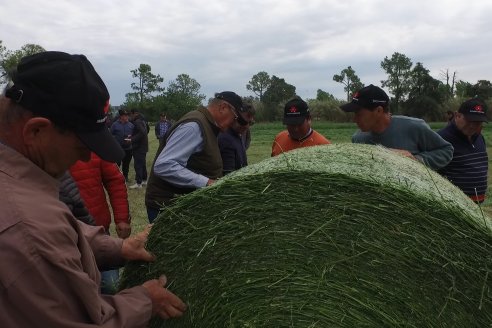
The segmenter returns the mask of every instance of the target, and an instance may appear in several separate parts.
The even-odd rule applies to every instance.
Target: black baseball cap
[[[459,108],[458,112],[463,114],[468,121],[477,122],[489,122],[486,114],[487,110],[487,106],[481,99],[477,98],[472,98],[462,103]]]
[[[124,156],[124,152],[106,127],[106,119],[109,109],[109,93],[104,83],[92,65],[84,55],[71,55],[63,52],[47,51],[24,57],[21,61],[12,75],[13,85],[5,91],[5,95],[35,115],[47,118],[60,127],[74,132],[86,146],[104,160],[118,163]]]
[[[389,98],[385,91],[378,87],[371,84],[363,88],[358,91],[354,94],[350,103],[345,104],[340,107],[343,111],[348,112],[355,112],[362,108],[372,109],[381,106],[386,107],[389,103]]]
[[[310,116],[310,111],[307,103],[299,98],[295,98],[290,100],[286,103],[284,107],[284,111],[283,124],[288,125],[298,125],[303,123],[306,118]]]
[[[245,110],[243,107],[243,103],[241,97],[234,92],[230,91],[222,91],[224,92],[216,93],[214,98],[223,100],[227,102],[233,106],[238,112],[244,112]]]

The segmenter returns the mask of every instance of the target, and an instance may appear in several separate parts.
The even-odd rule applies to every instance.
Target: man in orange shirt
[[[273,143],[271,157],[276,156],[284,152],[299,148],[332,143],[322,135],[311,128],[311,115],[307,103],[300,98],[294,98],[286,103],[284,109],[284,113],[283,124],[287,125],[287,130],[281,131],[275,138]]]

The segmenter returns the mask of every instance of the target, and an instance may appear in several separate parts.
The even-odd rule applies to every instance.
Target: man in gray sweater
[[[380,88],[371,84],[361,89],[354,94],[351,102],[341,106],[341,109],[346,112],[354,112],[354,121],[360,129],[352,137],[352,143],[359,143],[381,145],[391,149],[403,155],[419,161],[431,168],[436,170],[445,166],[451,161],[453,154],[453,148],[451,144],[446,141],[429,127],[424,120],[405,116],[391,115],[389,108],[389,96]]]

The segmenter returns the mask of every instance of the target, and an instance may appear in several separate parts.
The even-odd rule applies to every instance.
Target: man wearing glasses
[[[221,132],[218,138],[219,146],[223,164],[223,174],[225,175],[231,172],[239,169],[247,165],[247,158],[246,151],[247,147],[246,142],[246,135],[250,128],[250,126],[254,124],[254,120],[255,108],[250,104],[243,104],[243,111],[238,113],[238,118],[226,132]]]
[[[239,115],[243,110],[242,99],[235,92],[225,91],[216,94],[207,107],[200,108],[186,114],[172,127],[166,140],[159,146],[149,179],[145,195],[145,202],[149,221],[153,222],[163,204],[169,204],[176,197],[210,185],[223,175],[223,166],[218,141],[218,133],[227,131],[235,121],[241,120]]]

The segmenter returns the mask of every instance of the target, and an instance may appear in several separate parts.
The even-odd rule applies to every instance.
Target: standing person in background
[[[155,124],[155,133],[156,137],[159,141],[159,145],[163,142],[164,138],[164,136],[169,129],[170,129],[172,125],[170,121],[168,120],[166,114],[161,112],[160,116],[160,120]]]
[[[385,146],[402,155],[419,161],[432,169],[436,170],[445,166],[451,161],[453,150],[452,145],[446,141],[429,127],[426,122],[420,119],[404,116],[392,116],[390,112],[389,102],[389,98],[385,92],[380,88],[371,84],[359,90],[353,95],[352,102],[342,105],[341,109],[346,112],[354,112],[354,121],[360,129],[352,137],[352,142]]]
[[[70,168],[70,173],[77,184],[81,196],[89,212],[95,221],[95,225],[104,227],[105,233],[109,235],[112,218],[112,212],[118,237],[124,239],[129,237],[131,233],[131,221],[129,209],[128,196],[124,177],[115,163],[105,161],[98,157],[95,153],[91,153],[91,158],[88,162],[78,161]],[[119,273],[118,269],[115,268],[101,272],[101,289],[103,294],[115,294],[119,277]],[[106,195],[107,193],[109,200],[109,205]]]
[[[487,106],[483,101],[477,98],[473,98],[466,101],[461,104],[458,111],[454,115],[454,119],[444,128],[438,131],[438,134],[445,140],[451,143],[454,149],[452,160],[444,167],[437,171],[458,187],[475,202],[482,203],[485,199],[487,189],[488,165],[488,158],[485,139],[481,133],[484,122],[488,122],[487,113]]]
[[[134,131],[131,137],[132,150],[134,162],[135,178],[136,182],[128,188],[132,189],[139,189],[147,184],[147,174],[148,176],[146,165],[146,155],[148,151],[148,128],[147,123],[142,115],[138,111],[132,110],[131,113],[131,120],[134,126]]]
[[[151,224],[157,216],[160,208],[165,204],[170,204],[176,197],[213,184],[223,174],[222,160],[217,138],[220,131],[225,132],[239,117],[239,113],[243,111],[242,99],[235,92],[225,91],[215,95],[206,108],[202,107],[186,114],[172,126],[165,141],[159,146],[153,165],[145,195],[145,203],[149,220]]]
[[[163,318],[180,317],[186,309],[186,305],[175,295],[164,287],[166,282],[165,276],[147,281],[140,285],[120,291],[117,295],[100,295],[100,270],[107,266],[122,265],[129,260],[152,261],[154,257],[144,248],[149,229],[125,240],[104,235],[104,228],[87,225],[77,220],[65,204],[59,200],[59,178],[78,160],[89,160],[92,151],[105,160],[117,163],[125,154],[105,125],[109,96],[106,86],[85,56],[52,51],[47,51],[22,58],[12,78],[13,82],[0,97],[0,209],[0,286],[0,322],[3,327],[62,327],[66,328],[87,327],[143,327],[148,325],[152,315],[158,315]]]
[[[223,173],[224,175],[248,165],[247,160],[245,138],[246,133],[254,123],[255,108],[250,104],[243,104],[243,111],[238,113],[238,119],[234,121],[231,127],[225,132],[220,132],[218,136],[218,140],[223,166]]]
[[[283,124],[287,126],[287,130],[282,131],[276,135],[272,145],[272,150],[271,157],[276,156],[284,152],[299,148],[319,145],[330,144],[331,142],[318,132],[312,129],[311,124],[312,119],[309,109],[308,104],[300,98],[294,98],[286,103],[284,107],[284,113]]]
[[[121,168],[121,169],[126,182],[128,182],[129,167],[132,157],[132,144],[130,139],[134,132],[134,126],[129,120],[129,113],[124,109],[120,109],[118,113],[119,113],[119,117],[111,126],[111,132],[125,153],[125,155],[121,161],[116,164]]]

